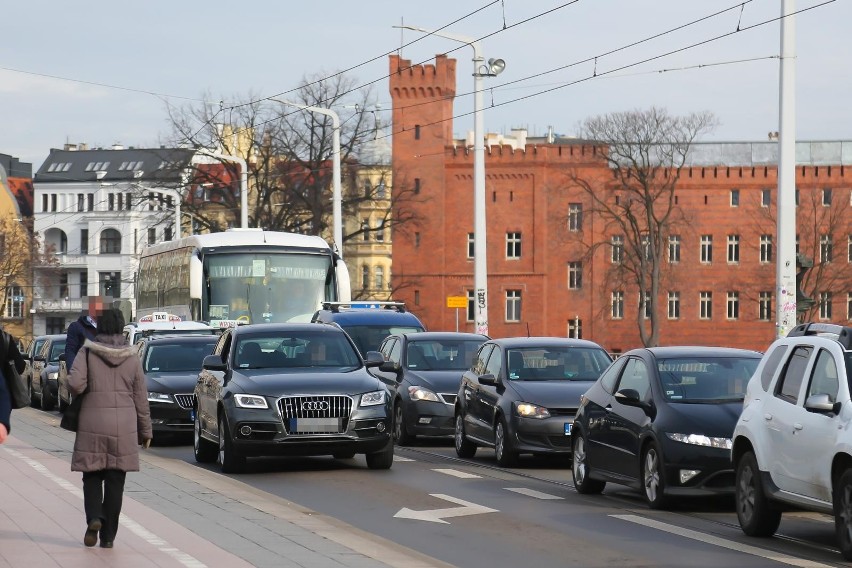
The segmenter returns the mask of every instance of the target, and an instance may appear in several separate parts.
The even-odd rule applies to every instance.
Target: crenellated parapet
[[[448,58],[445,54],[436,55],[435,64],[424,64],[412,65],[411,60],[403,59],[396,55],[391,55],[389,60],[390,70],[390,91],[395,100],[450,98],[454,97],[456,92],[456,60]]]

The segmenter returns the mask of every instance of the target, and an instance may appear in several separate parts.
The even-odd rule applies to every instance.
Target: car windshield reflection
[[[548,381],[555,380],[592,381],[596,380],[612,361],[604,350],[596,348],[552,346],[553,347],[535,347],[511,349],[507,350],[507,376],[510,381]]]
[[[471,367],[474,358],[478,349],[482,343],[481,341],[434,340],[419,340],[409,342],[407,350],[407,369],[425,371],[465,370]]]
[[[358,368],[362,365],[360,356],[342,334],[330,334],[305,332],[298,335],[274,335],[262,334],[241,336],[237,344],[235,363],[236,369],[276,369],[299,368]]]
[[[743,400],[747,384],[759,362],[759,358],[722,358],[705,357],[701,358],[690,358],[662,359],[657,362],[663,392],[666,400],[670,402],[689,403],[719,403]]]

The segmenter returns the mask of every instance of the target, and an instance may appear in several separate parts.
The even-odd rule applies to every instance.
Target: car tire
[[[394,430],[393,435],[395,443],[401,446],[405,446],[410,445],[416,437],[408,433],[405,423],[405,417],[402,408],[402,402],[398,400],[394,406]]]
[[[642,456],[641,466],[643,491],[645,499],[651,509],[661,509],[665,508],[667,501],[666,493],[665,470],[662,452],[656,442],[651,442],[646,448]]]
[[[42,389],[41,388],[40,406],[43,411],[52,411],[55,406],[55,402],[50,394],[50,388],[46,381],[43,380],[41,385]]]
[[[390,439],[384,449],[378,452],[366,454],[366,461],[369,469],[381,469],[385,470],[390,469],[393,463],[394,451],[394,444],[393,439]]]
[[[518,460],[518,454],[514,450],[510,440],[508,427],[504,417],[500,416],[497,421],[494,432],[495,438],[495,452],[497,463],[502,467],[512,467],[516,465]]]
[[[847,469],[840,477],[834,488],[834,503],[835,525],[838,546],[842,555],[845,560],[852,560],[852,469]]]
[[[245,457],[237,453],[233,446],[233,442],[230,435],[230,430],[226,413],[222,412],[219,417],[218,432],[219,436],[218,459],[222,473],[240,473],[245,469],[246,461]]]
[[[600,494],[605,488],[606,482],[593,479],[590,476],[590,469],[588,465],[587,442],[585,437],[582,433],[578,433],[573,439],[572,452],[572,469],[575,489],[580,494]]]
[[[200,419],[196,410],[196,415],[194,421],[193,438],[194,456],[197,463],[211,463],[217,460],[218,450],[216,444],[205,439],[201,435],[201,426]]]
[[[747,452],[741,458],[736,466],[735,490],[736,508],[737,515],[741,528],[746,535],[756,537],[770,537],[776,532],[781,520],[781,511],[773,506],[765,494],[756,458],[753,452]]]
[[[356,453],[355,451],[340,451],[332,454],[334,459],[344,460],[353,459]]]
[[[32,379],[29,379],[27,385],[28,383],[28,391],[30,398],[30,406],[33,408],[39,408],[40,404],[37,405],[36,401],[36,397],[34,392],[32,383]]]
[[[476,454],[477,447],[474,443],[467,439],[464,429],[464,419],[462,414],[456,414],[455,421],[454,443],[456,452],[458,457],[466,459],[472,458]]]

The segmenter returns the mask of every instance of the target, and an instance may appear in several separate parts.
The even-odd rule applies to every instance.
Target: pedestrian
[[[97,333],[97,320],[104,308],[103,300],[97,296],[86,297],[86,299],[83,311],[77,319],[68,326],[65,348],[65,357],[66,369],[70,372],[75,358],[78,352],[86,340],[94,340]]]
[[[14,364],[16,369],[19,373],[23,373],[26,365],[17,345],[17,340],[10,334],[4,330],[0,330],[0,444],[4,443],[7,438],[11,428],[12,395],[7,385],[6,378],[3,373],[7,363]]]
[[[139,470],[139,445],[150,447],[152,430],[145,377],[137,353],[128,344],[122,332],[125,324],[123,316],[118,309],[108,309],[101,314],[97,321],[98,331],[94,341],[86,339],[69,373],[68,386],[73,397],[83,395],[71,466],[72,471],[83,472],[83,490],[87,529],[84,536],[84,545],[93,547],[99,538],[101,548],[111,548],[118,529],[126,472]]]

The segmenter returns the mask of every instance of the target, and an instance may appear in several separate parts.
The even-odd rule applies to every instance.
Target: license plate
[[[299,418],[290,420],[290,431],[293,433],[335,433],[342,431],[342,420],[338,418]]]
[[[573,423],[564,423],[564,435],[568,436],[569,435],[571,434],[572,424]]]

